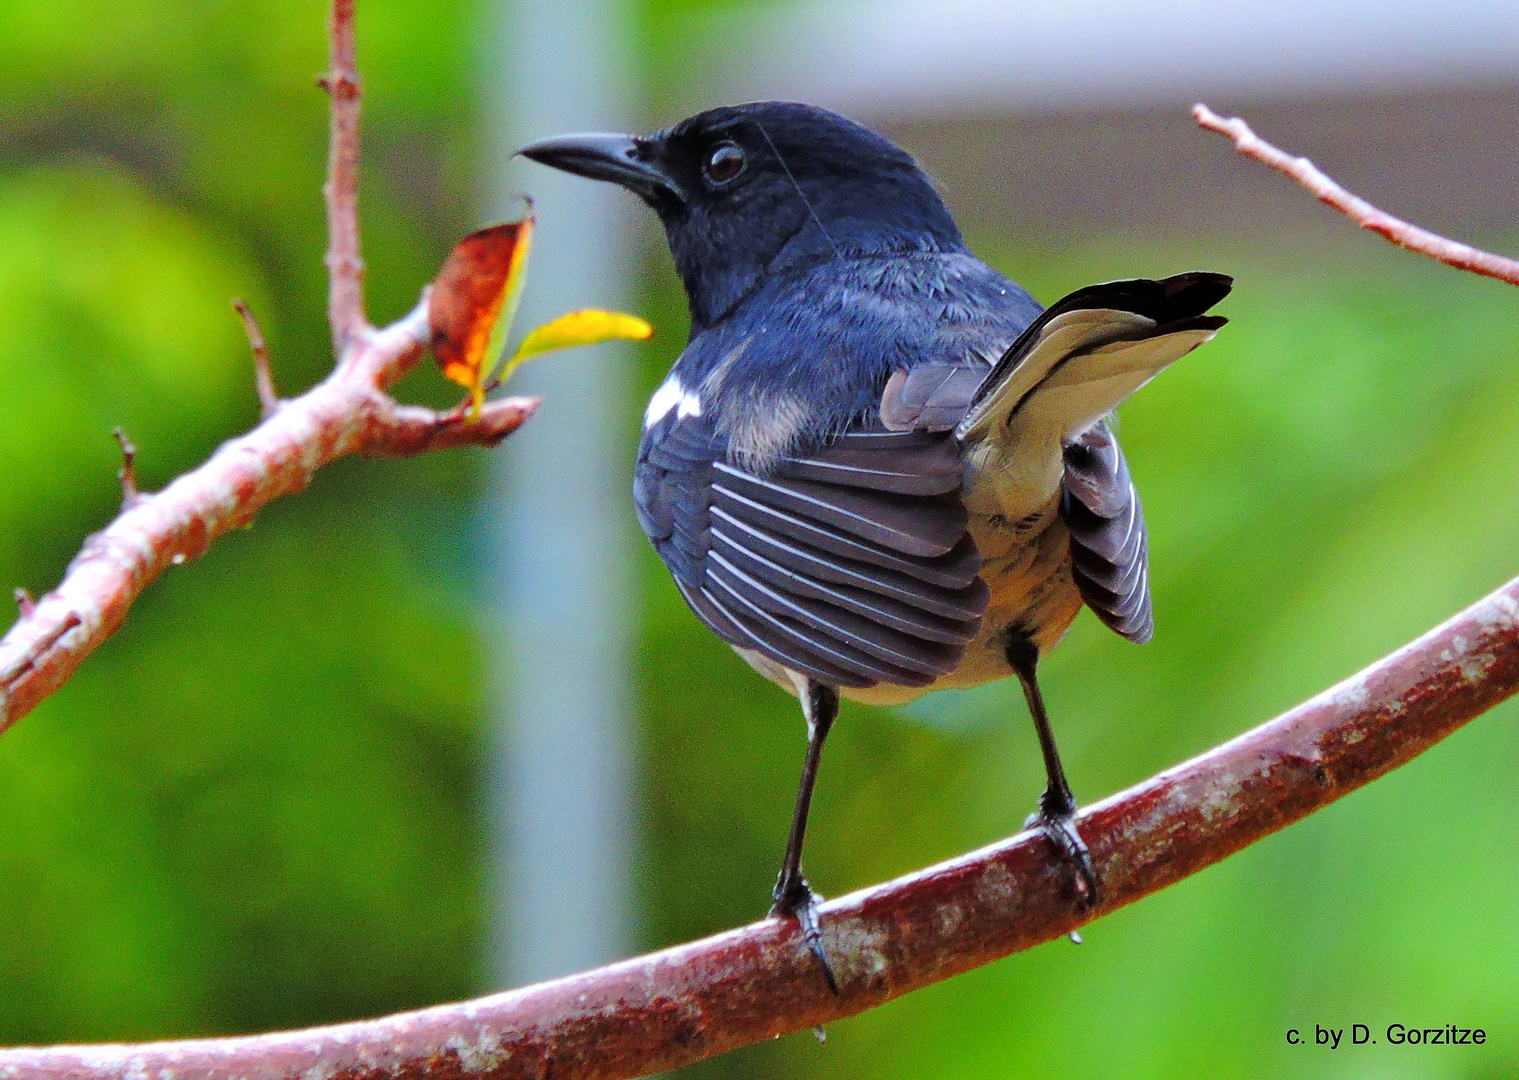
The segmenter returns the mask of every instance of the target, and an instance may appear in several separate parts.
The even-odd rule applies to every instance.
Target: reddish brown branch
[[[324,190],[328,213],[329,245],[326,260],[329,276],[329,311],[335,353],[341,360],[349,340],[368,325],[364,308],[363,287],[364,266],[361,258],[358,198],[360,101],[361,90],[356,64],[354,32],[354,0],[334,0],[329,21],[331,70],[320,82],[331,98],[331,119],[328,174]]]
[[[605,968],[481,999],[382,1019],[289,1033],[153,1045],[0,1050],[0,1080],[297,1080],[374,1080],[378,1078],[627,1078],[682,1066],[746,1044],[853,1015],[903,994],[1053,938],[1195,873],[1403,764],[1519,689],[1519,585],[1519,578],[1428,634],[1321,695],[1240,737],[1083,811],[1080,822],[1105,886],[1097,912],[1079,912],[1067,873],[1038,834],[1025,833],[937,866],[828,902],[822,909],[823,932],[843,993],[831,995],[792,921],[769,920]]]
[[[243,321],[254,361],[256,390],[260,401],[262,419],[268,419],[281,405],[274,384],[267,345],[260,326],[249,305],[240,297],[231,302]]]
[[[1484,251],[1439,235],[1388,214],[1347,190],[1321,171],[1307,157],[1293,157],[1257,136],[1240,118],[1224,119],[1200,102],[1193,108],[1193,117],[1200,126],[1231,138],[1239,152],[1288,176],[1310,191],[1321,201],[1350,218],[1363,228],[1377,233],[1393,243],[1460,269],[1519,285],[1519,261]]]

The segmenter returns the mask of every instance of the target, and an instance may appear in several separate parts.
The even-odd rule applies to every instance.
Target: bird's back
[[[871,421],[878,412],[882,392],[892,373],[925,365],[953,365],[983,375],[1040,312],[1040,306],[1022,289],[966,252],[926,252],[837,259],[769,279],[722,321],[696,334],[672,370],[672,377],[715,418],[732,460],[763,472],[785,451],[815,449],[842,432]]]

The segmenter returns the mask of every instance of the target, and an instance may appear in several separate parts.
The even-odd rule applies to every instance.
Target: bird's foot
[[[1075,823],[1076,809],[1073,799],[1053,797],[1047,790],[1041,797],[1039,810],[1027,818],[1025,828],[1038,828],[1051,842],[1060,854],[1076,871],[1076,885],[1084,906],[1089,909],[1097,904],[1099,897],[1098,881],[1088,847],[1081,837]]]
[[[770,915],[795,918],[799,924],[804,941],[821,966],[828,987],[836,995],[840,994],[839,986],[825,950],[819,923],[817,910],[822,898],[812,890],[805,878],[799,874],[788,881],[783,873],[773,892],[773,902]]]

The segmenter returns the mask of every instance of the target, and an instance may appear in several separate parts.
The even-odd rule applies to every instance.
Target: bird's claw
[[[1090,909],[1098,903],[1099,895],[1098,881],[1088,847],[1081,837],[1075,823],[1075,808],[1073,804],[1063,807],[1052,806],[1047,794],[1040,801],[1040,809],[1026,820],[1025,828],[1038,828],[1051,842],[1060,854],[1076,871],[1076,885],[1084,907]]]
[[[818,919],[818,909],[822,897],[813,891],[804,877],[798,875],[791,881],[779,880],[773,893],[772,916],[792,917],[798,922],[805,944],[820,964],[829,989],[837,996],[841,993],[826,952]]]

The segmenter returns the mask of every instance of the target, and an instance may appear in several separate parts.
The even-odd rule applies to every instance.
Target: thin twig
[[[924,986],[1071,932],[1081,924],[1185,878],[1400,766],[1519,689],[1519,583],[1517,579],[1413,643],[1276,719],[1083,811],[1080,823],[1103,880],[1103,903],[1093,912],[1076,903],[1067,869],[1041,834],[1026,832],[971,854],[823,904],[821,926],[843,993],[830,993],[793,920],[772,919],[622,963],[481,999],[369,1021],[289,1033],[128,1046],[0,1050],[0,1078],[7,1080],[379,1080],[575,1077],[579,1080],[617,1080],[675,1068],[751,1043],[853,1015]]]
[[[341,361],[351,340],[368,326],[363,297],[364,265],[361,256],[358,204],[360,109],[361,88],[356,63],[354,28],[354,0],[334,0],[329,21],[331,71],[319,81],[331,98],[331,118],[328,174],[323,193],[327,204],[329,241],[326,263],[329,273],[329,310],[335,356]]]
[[[129,509],[140,497],[137,485],[134,462],[138,449],[126,434],[123,428],[118,426],[111,433],[118,443],[122,456],[122,464],[118,471],[118,478],[121,484],[123,509]]]
[[[274,384],[267,345],[259,324],[246,301],[237,297],[231,303],[242,318],[254,360],[256,388],[261,407],[261,418],[266,420],[276,412],[281,404]]]
[[[1306,157],[1293,157],[1256,135],[1244,121],[1238,118],[1224,119],[1200,102],[1193,109],[1193,118],[1203,128],[1223,134],[1232,139],[1239,152],[1290,177],[1312,193],[1322,202],[1350,218],[1363,228],[1375,232],[1397,245],[1460,269],[1519,285],[1519,261],[1495,254],[1455,241],[1392,216],[1344,188],[1320,170]]]

